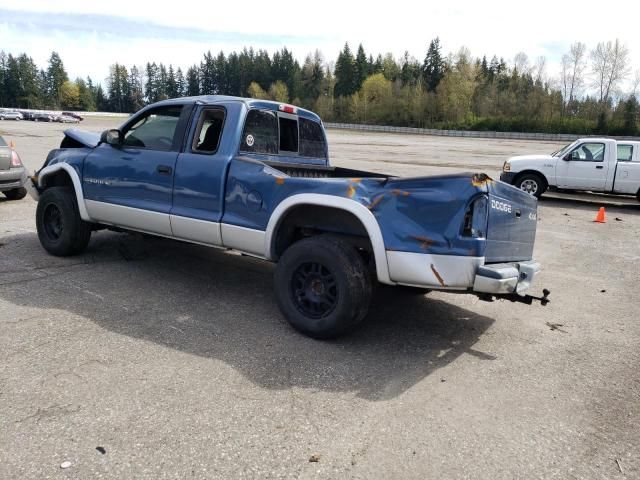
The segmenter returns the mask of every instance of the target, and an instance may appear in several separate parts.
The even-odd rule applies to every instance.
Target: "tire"
[[[537,198],[540,198],[542,194],[546,191],[548,186],[547,183],[541,175],[533,173],[526,173],[516,177],[514,181],[514,185],[521,190],[534,196]]]
[[[316,339],[328,339],[337,337],[352,330],[361,323],[367,313],[371,299],[372,285],[370,274],[364,260],[356,248],[344,241],[328,235],[321,235],[300,240],[289,247],[282,256],[276,266],[274,282],[277,302],[283,314],[292,327],[304,334]]]
[[[22,187],[14,189],[3,192],[7,199],[10,200],[20,200],[24,198],[27,194],[27,190]]]
[[[36,212],[36,225],[39,239],[41,244],[46,251],[57,256],[70,256],[81,252],[87,247],[91,234],[91,224],[82,220],[80,216],[74,191],[68,187],[50,187],[43,192],[39,199]]]

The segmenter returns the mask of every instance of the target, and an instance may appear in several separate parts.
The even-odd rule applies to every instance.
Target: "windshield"
[[[578,142],[577,140],[567,145],[561,149],[556,151],[551,154],[551,156],[556,157],[562,157]]]

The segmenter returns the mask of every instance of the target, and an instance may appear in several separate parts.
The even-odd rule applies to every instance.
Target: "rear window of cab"
[[[269,110],[252,109],[247,114],[240,147],[241,152],[277,155],[296,155],[305,157],[326,158],[326,143],[322,127],[318,122],[291,114],[284,114]]]

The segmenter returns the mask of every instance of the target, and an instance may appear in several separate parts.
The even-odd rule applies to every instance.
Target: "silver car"
[[[0,135],[0,190],[8,200],[19,200],[25,197],[27,191],[24,184],[27,178],[26,171],[17,152],[6,143],[4,139]]]
[[[19,112],[15,111],[0,111],[0,120],[16,120],[18,121],[23,119],[23,115]]]

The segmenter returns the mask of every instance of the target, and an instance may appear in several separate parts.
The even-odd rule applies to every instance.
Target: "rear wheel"
[[[545,180],[539,175],[534,173],[527,173],[520,175],[515,179],[514,184],[517,188],[538,198],[545,192],[547,188],[547,184]]]
[[[24,188],[22,187],[14,189],[3,192],[7,199],[10,200],[18,200],[22,199],[26,196],[27,192],[28,191]]]
[[[344,241],[328,235],[322,235],[301,240],[295,243],[286,250],[277,264],[275,274],[275,292],[279,307],[290,324],[300,332],[317,339],[335,338],[355,328],[363,319],[368,311],[372,288],[370,274],[364,260],[356,248]]]
[[[57,256],[69,256],[79,253],[85,249],[89,242],[91,233],[91,224],[82,220],[79,213],[75,194],[71,188],[65,187],[50,187],[42,193],[39,199],[36,212],[36,225],[39,239],[43,247],[50,253]]]

